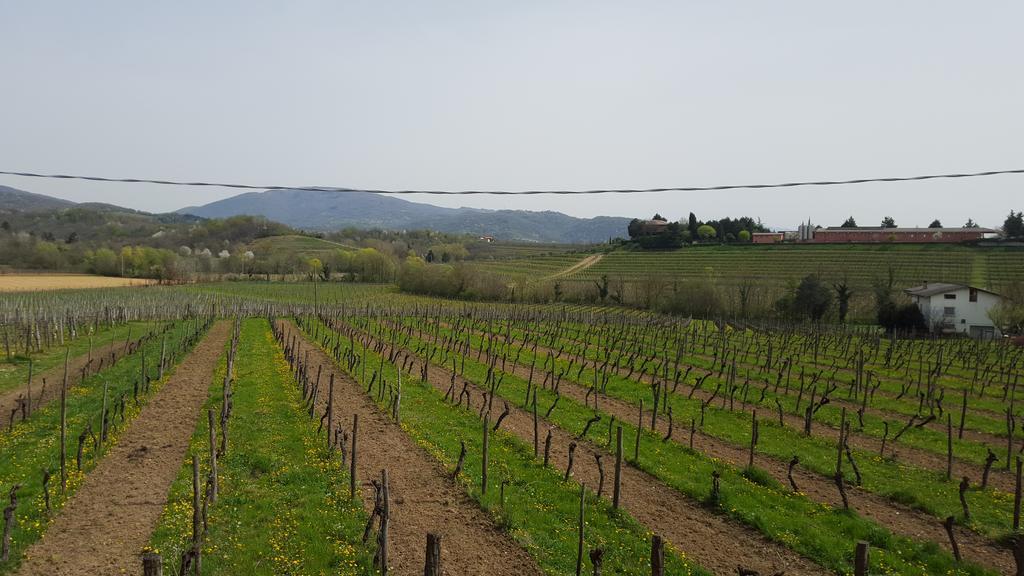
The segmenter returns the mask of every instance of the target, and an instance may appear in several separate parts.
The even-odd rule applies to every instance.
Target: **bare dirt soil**
[[[52,523],[41,540],[28,549],[18,575],[58,576],[139,573],[141,569],[140,551],[148,541],[164,507],[170,485],[182,466],[197,419],[206,398],[216,365],[230,334],[230,321],[219,321],[184,360],[156,395],[144,405],[140,414],[123,433],[118,442],[87,477],[82,485]]]

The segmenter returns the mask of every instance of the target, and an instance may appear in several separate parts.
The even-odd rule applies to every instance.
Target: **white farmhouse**
[[[924,283],[926,284],[904,290],[918,306],[931,330],[936,333],[949,334],[957,333],[968,334],[971,338],[991,339],[999,336],[999,331],[988,315],[988,311],[1003,299],[1000,295],[985,289],[960,284],[942,283]]]

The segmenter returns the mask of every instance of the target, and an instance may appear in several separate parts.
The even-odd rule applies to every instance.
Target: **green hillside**
[[[250,247],[256,254],[265,253],[269,254],[274,253],[297,254],[303,258],[321,258],[325,255],[339,250],[348,251],[357,249],[347,245],[315,237],[296,235],[284,235],[260,238],[250,243]]]

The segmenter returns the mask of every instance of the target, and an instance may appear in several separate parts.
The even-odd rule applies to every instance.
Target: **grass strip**
[[[265,318],[243,321],[235,364],[233,392],[233,413],[228,423],[229,444],[227,453],[218,461],[219,499],[208,509],[208,532],[205,539],[202,560],[204,574],[371,574],[372,550],[360,542],[366,515],[359,501],[348,499],[348,472],[337,457],[329,458],[323,441],[316,436],[315,423],[303,411],[301,395]],[[148,549],[162,554],[166,572],[177,575],[182,552],[190,546],[192,524],[192,458],[187,458],[170,489],[167,502]],[[209,471],[208,428],[204,410],[192,436],[190,452],[201,455],[202,475]],[[226,369],[226,354],[221,360],[210,385],[210,397],[205,406],[220,414],[222,384]]]

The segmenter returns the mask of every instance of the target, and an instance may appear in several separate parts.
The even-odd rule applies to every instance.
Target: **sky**
[[[305,186],[314,185],[380,189],[568,189],[665,187],[851,178],[1024,168],[1023,3],[942,1],[600,1],[254,1],[181,2],[0,0],[0,170]],[[700,219],[749,215],[774,228],[791,228],[805,220],[835,226],[852,214],[861,225],[876,225],[887,215],[903,226],[925,226],[936,218],[953,227],[971,218],[985,226],[1000,226],[1008,211],[1024,209],[1024,175],[963,180],[779,190],[591,196],[405,197],[438,205],[561,211],[575,216],[686,217],[692,210]],[[168,211],[235,195],[233,190],[54,181],[0,176],[0,184],[78,201],[101,201],[149,211]]]

